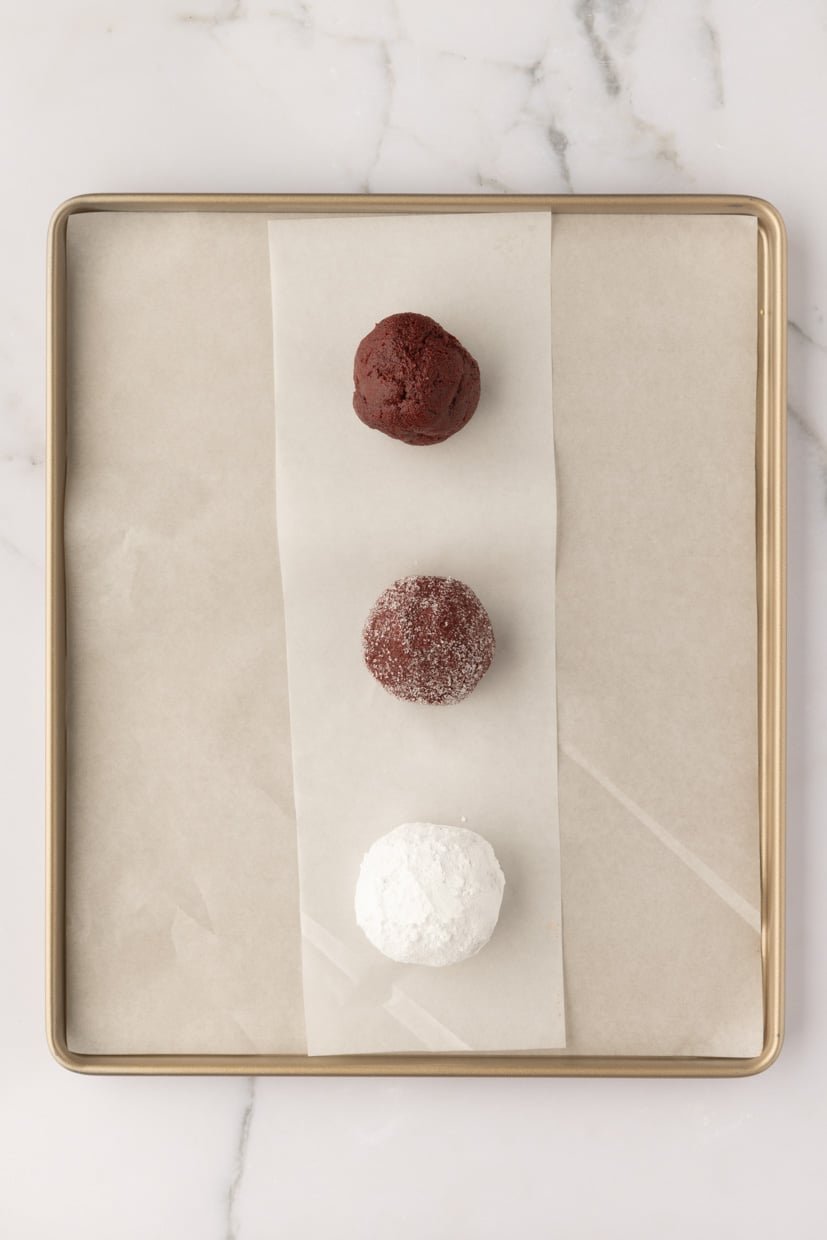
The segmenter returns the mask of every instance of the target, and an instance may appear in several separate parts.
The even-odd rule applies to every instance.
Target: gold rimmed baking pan
[[[754,198],[722,196],[562,196],[166,195],[91,195],[66,202],[54,215],[49,236],[48,295],[47,736],[47,996],[49,1044],[59,1063],[74,1070],[93,1073],[440,1075],[737,1076],[761,1071],[776,1058],[783,1034],[783,979],[785,663],[785,480],[786,256],[783,224],[774,208]],[[759,815],[764,1038],[760,1053],[750,1058],[580,1056],[571,1054],[469,1055],[421,1054],[323,1058],[294,1055],[79,1054],[68,1047],[66,1032],[66,626],[64,512],[67,441],[67,225],[71,216],[91,212],[202,212],[325,215],[504,211],[549,211],[556,216],[590,214],[613,215],[750,215],[757,221],[758,267],[756,446],[756,544],[758,637]]]

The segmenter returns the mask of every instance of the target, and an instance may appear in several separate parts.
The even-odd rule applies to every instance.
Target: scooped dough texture
[[[405,443],[420,446],[442,442],[465,426],[476,409],[480,394],[480,376],[478,364],[459,341],[434,320],[424,315],[408,312],[393,315],[379,322],[357,347],[354,364],[354,410],[365,424]]]

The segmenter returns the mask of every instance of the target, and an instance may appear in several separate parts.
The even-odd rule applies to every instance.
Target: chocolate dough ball
[[[368,426],[411,445],[426,445],[442,442],[458,431],[469,421],[477,406],[480,394],[479,366],[458,340],[431,318],[417,313],[399,313],[384,319],[360,342],[355,355],[353,406],[359,418]]]
[[[363,652],[367,667],[387,691],[405,701],[435,704],[457,703],[470,694],[491,664],[495,647],[494,634],[488,614],[476,594],[464,583],[456,579],[434,576],[410,576],[397,581],[380,595],[369,614],[363,630]]]

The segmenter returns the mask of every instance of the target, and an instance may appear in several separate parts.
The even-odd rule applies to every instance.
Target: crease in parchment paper
[[[614,798],[666,848],[671,852],[757,933],[761,933],[761,918],[760,909],[743,898],[711,867],[684,845],[677,838],[630,798],[601,771],[569,744],[560,744],[560,750],[575,762]]]
[[[556,511],[551,375],[550,288],[550,216],[546,213],[271,221],[278,532],[285,612],[302,911],[305,926],[325,927],[322,941],[306,938],[302,959],[309,1054],[371,1053],[431,1049],[514,1050],[565,1045],[557,804],[554,618]],[[465,824],[490,840],[507,878],[500,921],[491,941],[476,957],[444,970],[399,965],[379,955],[356,925],[352,898],[361,858],[375,839],[405,820]],[[467,580],[488,609],[498,641],[494,664],[475,691],[457,706],[432,707],[400,702],[374,683],[361,660],[361,627],[377,595],[395,579],[413,573],[435,573]],[[357,343],[379,319],[404,309],[429,314],[457,336],[480,362],[483,394],[477,412],[463,431],[441,445],[414,448],[363,427],[352,410],[352,364]],[[357,983],[347,982],[358,959]]]
[[[388,997],[379,999],[384,1010],[428,1051],[466,1051],[471,1049],[431,1013],[391,982]],[[353,990],[341,992],[343,1002],[352,1001],[354,993],[365,980],[369,983],[369,971],[365,965],[365,957],[350,950],[342,941],[305,913],[301,919],[302,934],[305,942],[327,959],[352,984]]]

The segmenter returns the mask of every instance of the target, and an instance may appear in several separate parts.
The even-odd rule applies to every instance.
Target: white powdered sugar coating
[[[477,953],[490,939],[498,919],[506,880],[491,846],[482,836],[466,828],[425,823],[404,823],[378,839],[364,856],[356,888],[355,907],[357,922],[375,948],[396,962],[441,967],[457,963]]]

